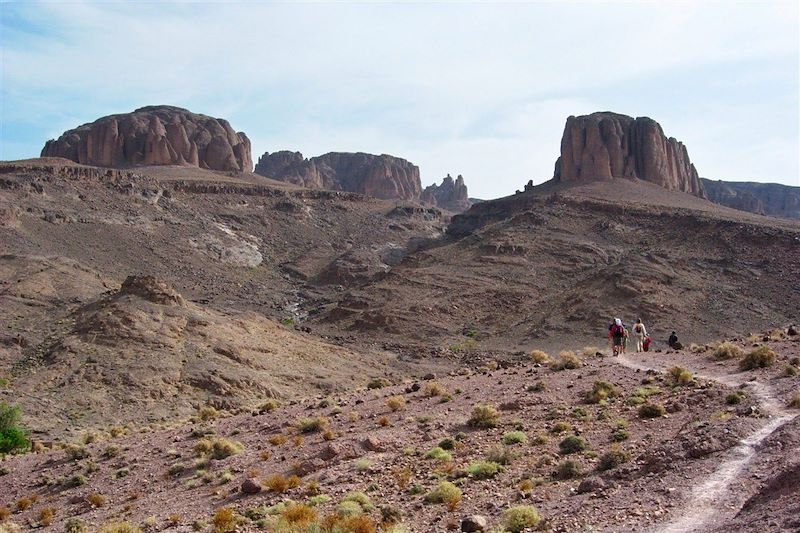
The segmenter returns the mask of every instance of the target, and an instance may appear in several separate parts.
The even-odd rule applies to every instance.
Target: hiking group
[[[626,352],[629,335],[628,329],[620,318],[615,318],[609,328],[608,336],[611,342],[612,352],[615,357]],[[646,328],[641,319],[637,319],[635,324],[632,329],[633,336],[636,343],[636,352],[648,351],[652,340],[648,335]]]

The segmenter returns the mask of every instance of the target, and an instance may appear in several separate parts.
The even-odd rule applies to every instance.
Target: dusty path
[[[767,385],[756,381],[747,381],[748,375],[742,374],[713,374],[692,372],[696,377],[715,381],[730,387],[738,387],[744,384],[754,397],[758,398],[761,410],[770,417],[767,423],[740,441],[739,445],[727,451],[722,461],[706,479],[693,487],[684,507],[673,514],[674,519],[653,529],[656,533],[670,533],[704,531],[720,520],[728,517],[723,515],[727,510],[732,518],[745,502],[732,496],[731,485],[746,469],[758,454],[760,444],[787,423],[794,419],[799,414],[787,411]],[[664,372],[668,366],[672,366],[674,362],[663,360],[655,361],[644,354],[635,354],[641,361],[633,361],[630,355],[622,355],[613,359],[620,364],[629,368],[645,371],[650,369]]]

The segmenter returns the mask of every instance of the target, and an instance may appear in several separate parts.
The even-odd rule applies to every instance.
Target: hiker
[[[609,331],[608,335],[611,342],[613,356],[618,356],[622,347],[624,330],[621,319],[615,318],[613,323],[609,327]]]
[[[678,338],[675,331],[672,331],[672,332],[668,340],[668,345],[669,347],[674,349],[676,345],[677,343],[678,345]]]
[[[647,336],[647,332],[646,328],[642,322],[641,318],[637,318],[636,323],[633,328],[633,331],[636,342],[636,349],[637,353],[644,351],[643,345],[644,341]]]
[[[622,340],[621,353],[625,354],[626,353],[629,336],[629,334],[628,330],[626,326],[623,321],[622,326],[622,332],[623,336]]]

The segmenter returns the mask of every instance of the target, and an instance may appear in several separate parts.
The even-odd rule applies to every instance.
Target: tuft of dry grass
[[[383,416],[379,418],[378,422],[379,426],[384,427],[388,427],[392,424],[391,423],[388,417],[384,416]]]
[[[582,367],[582,362],[574,352],[565,350],[559,353],[559,359],[551,362],[550,366],[552,370],[557,371],[568,369],[576,369]]]
[[[426,494],[425,500],[430,503],[446,504],[449,510],[451,511],[455,510],[461,501],[462,497],[462,492],[457,486],[450,482],[446,481],[442,481],[436,487]]]
[[[690,371],[683,367],[675,365],[667,370],[667,374],[670,381],[673,386],[685,386],[693,384],[693,377]]]
[[[224,507],[217,510],[211,520],[214,533],[228,533],[236,530],[237,526],[239,525],[240,519],[234,510],[228,507]]]
[[[197,456],[209,456],[214,459],[221,460],[244,451],[244,446],[239,442],[220,437],[207,437],[202,439],[194,446],[194,450]]]
[[[498,426],[500,419],[500,413],[496,408],[490,405],[478,404],[473,407],[471,418],[466,422],[470,427],[481,428],[492,428]]]
[[[298,526],[302,527],[307,526],[317,521],[317,512],[314,508],[302,503],[295,503],[287,506],[281,514],[282,519],[288,523],[296,527]]]
[[[429,381],[425,386],[423,390],[423,394],[428,397],[432,397],[441,396],[448,394],[447,389],[440,383],[436,381]]]
[[[542,364],[547,364],[550,360],[550,356],[545,352],[541,350],[532,350],[529,355],[530,359],[535,363]]]
[[[393,396],[387,399],[386,403],[388,407],[389,407],[391,411],[395,412],[404,408],[406,404],[405,396],[400,395],[396,395],[398,396]]]
[[[800,409],[800,391],[798,391],[791,397],[787,403],[787,407],[792,408],[796,408]]]
[[[740,359],[739,366],[740,370],[751,370],[759,368],[766,368],[772,366],[776,360],[776,353],[767,346],[759,346]]]
[[[592,390],[586,393],[586,399],[587,403],[598,404],[603,402],[610,398],[617,397],[619,393],[618,389],[612,384],[605,381],[599,380],[594,383]]]
[[[87,496],[87,500],[93,508],[100,508],[105,506],[107,500],[105,496],[99,493],[93,493]]]
[[[297,419],[294,424],[297,430],[303,433],[312,433],[324,430],[329,425],[329,420],[325,417],[317,417],[307,418],[303,417]]]
[[[301,484],[301,480],[298,476],[294,475],[287,477],[281,474],[274,474],[267,477],[264,481],[265,486],[274,492],[281,494],[293,488],[298,488]]]
[[[42,526],[47,527],[51,525],[54,519],[56,513],[56,509],[51,507],[47,507],[40,510],[39,515],[39,522]]]
[[[392,474],[395,479],[400,490],[405,491],[409,484],[413,476],[412,470],[407,467],[403,468],[397,467],[392,470]]]
[[[715,349],[712,357],[717,360],[725,360],[737,358],[741,358],[744,354],[743,349],[737,345],[727,341],[719,344]]]
[[[655,403],[645,403],[639,407],[638,413],[639,417],[644,419],[649,418],[659,418],[665,415],[666,411],[662,404]]]
[[[279,446],[284,444],[288,441],[288,437],[285,435],[281,434],[277,434],[272,436],[268,438],[268,441],[271,445],[275,446]]]

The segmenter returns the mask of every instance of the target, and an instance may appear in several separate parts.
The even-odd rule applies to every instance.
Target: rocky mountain
[[[226,120],[194,113],[182,108],[161,105],[142,107],[130,113],[111,115],[67,131],[56,140],[47,141],[41,153],[41,157],[62,157],[82,164],[107,167],[127,167],[143,165],[182,165],[222,171],[247,172],[252,170],[251,142],[243,132],[235,132]]]
[[[638,179],[654,183],[670,190],[677,190],[705,198],[704,190],[694,166],[690,161],[686,147],[679,141],[672,137],[667,138],[659,124],[650,118],[642,117],[635,118],[611,112],[597,112],[589,115],[571,116],[567,119],[561,143],[561,154],[555,165],[554,179],[558,181],[597,180],[607,180],[613,178]]]
[[[425,188],[422,192],[420,199],[422,202],[442,208],[450,211],[459,213],[468,210],[472,203],[468,195],[468,190],[461,175],[459,175],[455,180],[448,174],[443,180],[441,185],[433,184]]]
[[[730,182],[700,178],[710,201],[737,209],[767,215],[788,218],[800,218],[800,188],[779,184],[748,182]]]
[[[280,151],[271,154],[267,152],[259,158],[255,168],[256,173],[266,177],[299,185],[309,188],[348,191],[384,199],[419,200],[421,193],[420,171],[417,166],[404,159],[385,154],[379,155],[360,153],[333,152],[307,159],[300,152]]]

